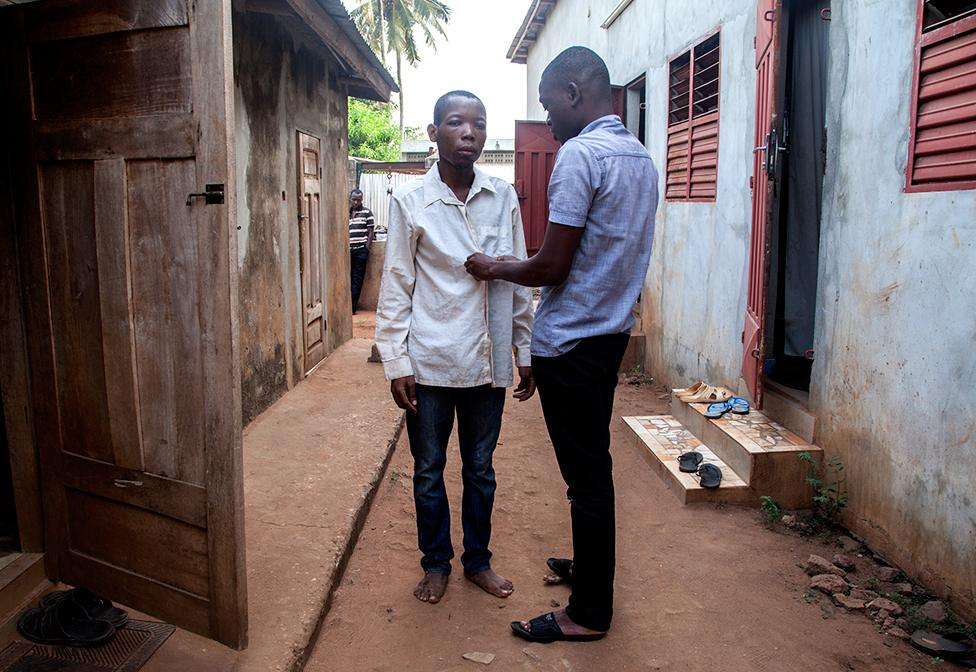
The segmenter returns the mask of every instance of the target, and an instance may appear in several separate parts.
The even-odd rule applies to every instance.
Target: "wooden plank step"
[[[822,462],[824,451],[758,411],[752,409],[746,416],[727,413],[717,420],[704,417],[708,404],[687,404],[672,396],[672,414],[748,483],[758,496],[769,495],[785,508],[804,508],[810,505],[812,492],[806,482],[808,467],[799,457],[800,452],[809,452],[815,461]]]
[[[689,431],[672,415],[657,416],[623,417],[624,421],[635,435],[635,445],[645,459],[683,504],[702,502],[717,502],[741,504],[753,504],[757,502],[755,494],[746,482]],[[720,486],[715,489],[702,488],[696,475],[680,471],[677,458],[681,454],[692,450],[700,452],[706,463],[714,464],[722,471],[723,477]]]

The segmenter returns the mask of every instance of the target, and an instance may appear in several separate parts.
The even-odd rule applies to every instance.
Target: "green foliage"
[[[843,462],[838,456],[831,456],[822,467],[807,450],[799,454],[799,459],[807,463],[809,468],[806,481],[814,490],[813,504],[814,510],[814,517],[823,523],[831,524],[836,523],[838,516],[848,502],[848,492],[842,488],[846,480]]]
[[[761,504],[761,508],[764,518],[764,523],[768,528],[772,528],[776,522],[780,520],[782,516],[782,511],[780,505],[768,495],[760,496]]]
[[[428,45],[436,46],[437,35],[446,39],[445,25],[450,19],[451,9],[442,0],[360,0],[357,6],[350,13],[358,28],[374,51],[384,60],[387,51],[405,59],[409,65],[415,65],[420,59],[418,45],[414,34],[418,30]]]
[[[349,156],[382,161],[399,161],[401,146],[400,133],[390,114],[390,105],[376,102],[370,102],[349,98]]]

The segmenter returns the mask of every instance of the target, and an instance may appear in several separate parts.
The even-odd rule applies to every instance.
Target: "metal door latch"
[[[220,204],[224,204],[224,184],[206,184],[204,192],[191,193],[187,196],[186,205],[191,207],[193,198],[203,198],[206,205]]]

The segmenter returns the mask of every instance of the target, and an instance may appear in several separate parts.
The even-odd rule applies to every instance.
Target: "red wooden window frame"
[[[698,40],[696,44],[669,59],[668,70],[668,106],[665,198],[669,201],[682,202],[712,202],[716,201],[721,78],[721,31],[717,29]],[[717,57],[716,62],[706,69],[715,69],[715,79],[706,83],[716,85],[714,109],[696,116],[694,97],[696,89],[696,65],[700,58],[710,56],[712,49],[699,53],[714,38],[719,43],[713,47]],[[672,73],[677,62],[688,59],[688,93],[673,94],[675,83],[672,79]],[[677,121],[672,121],[672,104],[686,94],[688,117]]]
[[[912,105],[908,164],[906,172],[906,193],[976,189],[976,179],[969,179],[970,171],[969,163],[976,161],[976,15],[965,15],[958,19],[948,21],[927,31],[923,30],[925,0],[917,0],[917,18],[912,93]],[[920,112],[930,100],[920,100],[920,94],[926,74],[933,75],[932,71],[923,74],[923,54],[942,45],[950,45],[954,41],[953,50],[937,54],[937,67],[932,68],[935,73],[951,72],[950,77],[956,80],[949,89],[949,95],[960,96],[962,102],[946,112],[950,119],[923,128],[919,121]],[[916,171],[927,158],[955,152],[964,167],[960,170],[959,163],[942,161],[929,168],[930,176],[919,176]],[[939,129],[950,125],[954,128],[950,132],[939,134],[935,138],[925,132],[933,127]],[[947,85],[937,83],[932,87],[944,100]],[[962,176],[953,178],[953,171]],[[926,147],[918,146],[924,142]]]

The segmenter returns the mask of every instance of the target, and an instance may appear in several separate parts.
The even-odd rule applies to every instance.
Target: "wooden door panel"
[[[29,278],[28,305],[34,415],[44,483],[45,540],[50,578],[88,587],[112,599],[238,648],[246,643],[246,602],[244,580],[239,358],[236,339],[236,237],[230,232],[234,197],[229,148],[230,0],[190,4],[184,0],[83,2],[79,0],[49,0],[18,7],[18,66],[34,99],[21,112],[35,143],[23,151],[25,170],[35,175],[19,226],[25,275]],[[207,205],[187,198],[207,183],[225,184],[225,204]]]
[[[325,357],[326,322],[323,309],[324,285],[324,238],[322,214],[320,164],[321,140],[299,131],[298,140],[300,202],[302,206],[300,217],[300,241],[302,264],[302,294],[304,310],[304,368],[307,373]]]

